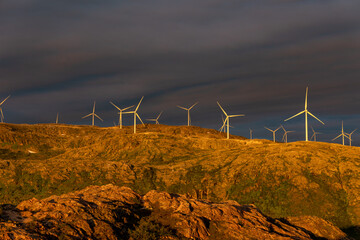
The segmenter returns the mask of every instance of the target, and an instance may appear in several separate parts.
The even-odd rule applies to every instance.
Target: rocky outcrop
[[[79,191],[59,196],[53,196],[42,200],[32,199],[21,202],[18,206],[2,205],[0,228],[0,239],[8,240],[21,239],[135,239],[335,239],[347,239],[345,234],[332,224],[319,218],[309,217],[282,219],[274,219],[263,214],[253,205],[241,205],[234,201],[215,203],[209,201],[190,199],[184,196],[155,191],[151,191],[142,197],[129,188],[125,187],[118,187],[110,184],[102,186],[92,186]]]

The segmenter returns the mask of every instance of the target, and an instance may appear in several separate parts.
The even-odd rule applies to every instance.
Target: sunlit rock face
[[[182,195],[170,194],[166,192],[160,192],[153,190],[142,196],[127,187],[120,187],[109,184],[101,186],[91,186],[82,190],[58,196],[54,196],[41,200],[35,198],[22,202],[16,206],[2,206],[0,229],[0,235],[1,239],[83,239],[318,239],[322,237],[328,239],[346,239],[346,235],[332,224],[322,219],[314,217],[301,217],[289,219],[274,219],[263,214],[253,205],[241,205],[234,201],[215,203],[208,201],[188,198]]]

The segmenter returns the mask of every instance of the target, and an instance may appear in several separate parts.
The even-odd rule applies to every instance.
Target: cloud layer
[[[326,128],[311,121],[314,126],[321,128],[327,141],[336,131],[341,119],[348,121],[348,128],[356,128],[360,106],[360,19],[359,15],[360,3],[354,0],[340,1],[289,1],[285,0],[233,1],[128,1],[64,1],[22,0],[16,1],[4,0],[0,6],[0,97],[12,96],[3,106],[7,122],[50,122],[54,120],[57,112],[61,112],[62,120],[67,123],[88,124],[80,118],[91,110],[93,101],[97,101],[98,114],[106,120],[101,126],[111,125],[117,119],[116,110],[107,102],[114,101],[123,107],[137,103],[141,96],[146,96],[140,110],[145,119],[156,115],[164,109],[163,122],[170,124],[185,124],[186,116],[176,105],[191,105],[197,101],[201,102],[193,112],[193,123],[200,126],[218,128],[221,115],[215,101],[220,101],[230,113],[245,113],[246,117],[233,120],[234,133],[247,136],[249,127],[254,128],[255,137],[269,138],[263,126],[278,126],[286,118],[302,110],[306,85],[310,87],[309,98],[309,110],[328,123]],[[293,140],[303,139],[303,119],[299,118],[286,123],[289,129],[295,130]]]

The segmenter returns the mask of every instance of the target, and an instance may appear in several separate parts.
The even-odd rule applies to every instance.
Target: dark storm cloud
[[[152,117],[164,109],[164,121],[173,124],[184,124],[179,119],[183,114],[175,105],[190,105],[196,101],[200,101],[198,109],[194,110],[194,124],[215,127],[218,123],[220,113],[215,101],[220,101],[229,112],[247,114],[246,118],[233,121],[247,126],[255,123],[261,127],[268,121],[279,122],[303,108],[305,86],[310,85],[309,100],[310,110],[327,118],[341,114],[355,117],[360,106],[360,19],[359,15],[360,5],[359,1],[217,1],[52,1],[32,0],[12,1],[6,0],[0,4],[0,60],[1,96],[13,95],[6,106],[9,112],[8,121],[19,122],[47,122],[59,111],[64,112],[64,121],[82,123],[79,117],[91,110],[92,101],[96,100],[99,112],[109,119],[104,125],[110,124],[116,116],[107,101],[115,101],[122,106],[136,104],[140,97],[145,95],[145,100],[140,110],[144,116]],[[292,124],[300,124],[296,119]]]

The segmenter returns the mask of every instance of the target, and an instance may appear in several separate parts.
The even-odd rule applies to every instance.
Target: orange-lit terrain
[[[283,238],[300,237],[299,239],[313,239],[317,236],[335,240],[344,237],[331,223],[356,236],[356,226],[360,225],[360,148],[327,143],[313,142],[274,143],[267,140],[249,140],[243,137],[233,136],[228,141],[225,134],[214,130],[195,127],[156,125],[138,126],[137,134],[132,134],[132,127],[121,129],[115,127],[107,128],[53,124],[25,125],[0,124],[0,176],[1,204],[11,204],[16,205],[27,199],[17,207],[22,218],[27,219],[23,225],[15,224],[17,220],[9,217],[9,212],[16,212],[15,206],[2,205],[2,219],[0,225],[2,230],[9,228],[29,236],[33,233],[43,237],[53,228],[55,236],[56,231],[54,223],[60,224],[56,214],[52,213],[48,216],[53,219],[53,225],[47,225],[40,221],[46,215],[43,211],[51,212],[50,203],[54,202],[54,210],[71,218],[71,210],[57,208],[59,204],[83,204],[83,208],[94,212],[92,232],[101,231],[101,221],[112,207],[102,204],[104,199],[96,203],[96,187],[89,188],[88,195],[84,193],[84,202],[79,200],[80,193],[65,195],[60,199],[54,196],[42,203],[46,208],[31,209],[42,205],[36,200],[28,200],[34,197],[40,199],[55,195],[66,194],[93,185],[113,184],[106,188],[110,197],[112,191],[120,191],[116,186],[130,187],[131,199],[109,197],[119,205],[134,221],[127,220],[130,225],[124,224],[114,216],[115,222],[120,221],[115,228],[132,228],[132,234],[121,232],[128,237],[137,236],[135,231],[144,231],[148,228],[155,227],[176,239],[183,237],[194,237],[201,233],[201,238],[214,239],[214,226],[220,237],[229,226],[220,227],[220,222],[234,221],[222,216],[222,211],[213,208],[241,209],[251,215],[251,218],[260,219],[257,227],[268,234],[279,234],[281,229],[285,231],[280,234]],[[152,189],[181,195],[172,195],[179,203],[175,206],[183,206],[179,211],[189,217],[179,220],[169,208],[170,200],[159,196],[153,197]],[[191,224],[176,227],[171,220],[168,225],[162,219],[167,213],[173,221],[196,221]],[[246,238],[246,226],[252,225],[244,220],[238,221]],[[185,230],[195,226],[200,229],[196,233]],[[104,207],[104,211],[95,207],[90,201]],[[242,207],[238,204],[253,204],[257,207]],[[148,209],[148,214],[136,212],[140,209]],[[81,230],[76,226],[73,234],[81,234]],[[274,219],[263,217],[257,209]],[[215,204],[226,201],[224,207]],[[146,196],[152,196],[154,200],[147,200]],[[142,217],[149,220],[141,222]],[[69,231],[64,237],[71,236]],[[154,214],[159,217],[151,219]],[[70,200],[71,196],[77,200]],[[302,216],[301,220],[295,218]],[[68,225],[64,219],[63,224]]]

